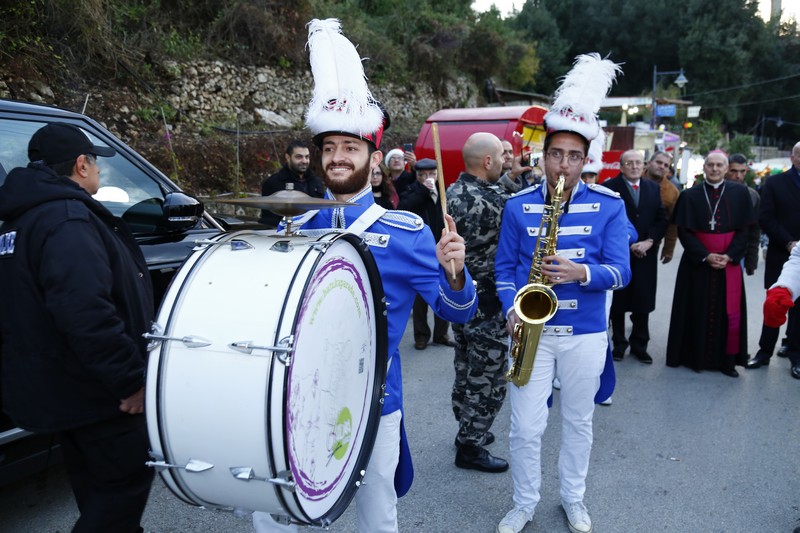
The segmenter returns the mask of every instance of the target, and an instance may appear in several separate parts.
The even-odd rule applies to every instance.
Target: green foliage
[[[734,134],[727,145],[724,148],[728,154],[740,153],[749,159],[755,159],[755,154],[753,151],[752,136],[741,134]]]
[[[695,151],[705,156],[709,152],[720,147],[723,139],[721,132],[719,123],[714,120],[706,120],[700,119],[693,123],[692,129],[687,131],[686,137],[690,145],[694,147]]]
[[[178,111],[170,106],[166,105],[164,106],[148,107],[139,109],[133,112],[140,120],[149,123],[162,123],[165,121],[168,123],[173,123],[178,116]]]
[[[618,78],[613,95],[651,95],[654,68],[661,72],[683,69],[690,83],[682,91],[675,88],[669,75],[658,79],[657,95],[688,100],[702,107],[702,118],[715,121],[726,131],[751,131],[762,115],[783,117],[782,134],[800,139],[800,129],[790,124],[800,122],[796,95],[800,94],[800,62],[800,33],[796,22],[765,22],[757,15],[758,0],[684,0],[527,0],[518,13],[504,19],[495,8],[480,14],[473,12],[470,0],[171,0],[6,0],[0,8],[0,57],[21,59],[42,71],[52,71],[52,58],[60,58],[73,76],[117,72],[119,63],[136,66],[137,73],[163,59],[219,58],[247,65],[271,64],[284,69],[307,70],[306,23],[312,18],[340,18],[345,35],[357,44],[371,83],[425,84],[443,92],[446,82],[466,74],[480,86],[490,76],[499,87],[551,94],[577,54],[597,52],[623,64],[624,75]],[[763,83],[780,77],[783,81]]]
[[[53,49],[43,36],[43,21],[41,15],[41,2],[33,0],[13,2],[0,8],[0,56],[11,58],[22,56],[27,56],[32,58],[49,57]]]
[[[202,54],[204,50],[204,48],[201,42],[200,36],[190,31],[186,36],[182,36],[175,28],[171,28],[169,32],[162,36],[162,46],[165,53],[170,57],[181,60],[187,60]]]

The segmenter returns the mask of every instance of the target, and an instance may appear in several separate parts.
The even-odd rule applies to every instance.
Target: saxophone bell
[[[534,251],[528,283],[517,292],[514,299],[514,309],[520,321],[514,328],[510,356],[511,364],[506,376],[506,380],[520,387],[525,385],[529,381],[544,324],[554,316],[558,308],[558,298],[542,272],[543,257],[557,254],[557,235],[565,178],[562,174],[558,180],[550,204],[544,206],[536,244]]]

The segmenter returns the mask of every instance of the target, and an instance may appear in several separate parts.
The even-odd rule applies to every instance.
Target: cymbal
[[[214,200],[215,202],[269,210],[278,215],[291,217],[316,209],[353,206],[353,203],[313,197],[299,191],[283,190],[264,197],[252,197],[233,199],[226,199]]]

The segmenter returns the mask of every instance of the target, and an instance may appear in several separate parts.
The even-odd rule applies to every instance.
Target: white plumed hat
[[[603,167],[602,157],[605,145],[605,133],[601,126],[597,136],[590,143],[590,144],[585,164],[581,173],[592,173],[599,174]]]
[[[608,93],[617,74],[621,72],[620,66],[607,59],[603,59],[596,53],[577,56],[573,67],[563,79],[561,84],[555,93],[555,101],[544,118],[548,136],[557,132],[570,132],[578,134],[590,142],[599,135],[601,128],[597,119],[597,113],[603,100]]]
[[[367,85],[361,59],[355,47],[341,32],[339,19],[314,20],[308,23],[308,45],[314,84],[313,96],[306,113],[306,124],[313,136],[314,143],[319,147],[325,135],[335,134],[361,138],[378,148],[384,130],[389,128],[390,120],[382,105],[373,97]]]

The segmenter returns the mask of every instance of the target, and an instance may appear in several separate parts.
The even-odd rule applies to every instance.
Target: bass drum
[[[299,236],[287,237],[264,232],[239,232],[201,243],[177,273],[165,297],[151,339],[146,391],[146,413],[154,465],[170,489],[180,498],[194,505],[225,509],[255,510],[288,517],[292,522],[325,527],[338,518],[348,506],[362,480],[377,433],[383,399],[387,357],[387,325],[382,286],[373,257],[359,238],[349,234],[328,234],[318,238]]]

